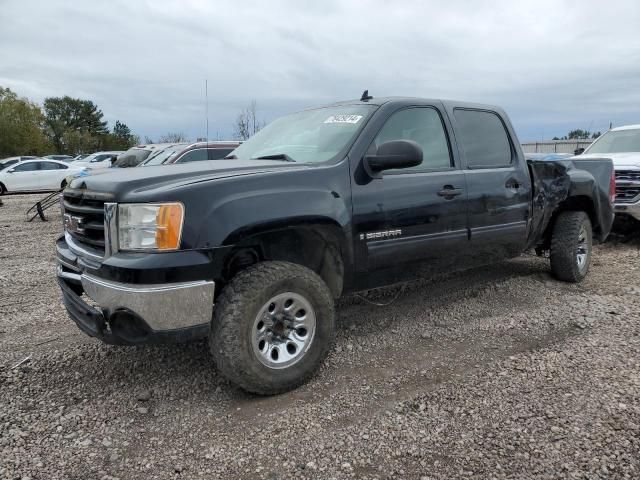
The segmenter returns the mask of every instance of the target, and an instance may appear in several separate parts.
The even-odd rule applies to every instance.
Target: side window
[[[207,149],[199,148],[201,149],[192,150],[188,152],[178,159],[176,163],[182,163],[207,160]]]
[[[40,169],[39,167],[41,162],[28,162],[30,163],[25,163],[19,164],[13,169],[17,172],[26,172],[35,171]]]
[[[505,128],[500,118],[494,112],[460,109],[454,109],[454,114],[460,134],[459,143],[464,150],[467,161],[468,168],[497,168],[511,165],[513,156],[510,142]]]
[[[59,163],[49,162],[41,162],[41,165],[40,170],[56,170],[68,168],[64,165],[58,164]]]
[[[212,160],[217,160],[222,159],[232,152],[234,150],[230,148],[211,148],[213,149],[209,149],[209,159]]]
[[[437,110],[429,107],[415,107],[401,110],[393,114],[378,133],[369,151],[373,153],[383,143],[395,140],[412,140],[419,144],[423,151],[423,163],[415,167],[388,171],[402,173],[435,169],[447,169],[453,167],[447,138],[442,120]]]

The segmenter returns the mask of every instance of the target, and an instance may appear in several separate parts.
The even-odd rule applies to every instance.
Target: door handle
[[[454,197],[462,194],[462,189],[454,188],[453,186],[449,185],[445,185],[441,190],[437,192],[437,195],[445,198],[446,199],[453,199]]]
[[[518,189],[522,186],[521,185],[517,180],[515,180],[511,179],[513,180],[508,180],[505,185],[506,188],[511,189]]]

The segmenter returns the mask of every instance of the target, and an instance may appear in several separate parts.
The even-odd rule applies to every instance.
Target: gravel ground
[[[589,277],[580,285],[564,284],[551,279],[545,259],[526,257],[442,279],[410,283],[392,306],[375,307],[351,296],[338,305],[339,331],[335,348],[317,377],[295,392],[266,399],[244,394],[217,376],[204,342],[180,346],[108,347],[85,336],[67,319],[54,277],[54,241],[61,228],[59,211],[51,212],[49,222],[24,223],[23,211],[40,196],[7,196],[0,217],[0,477],[13,479],[246,478],[421,478],[436,479],[469,478],[640,478],[640,241],[612,242],[596,248]],[[13,365],[29,355],[30,362],[13,369]],[[378,294],[390,299],[394,288]]]

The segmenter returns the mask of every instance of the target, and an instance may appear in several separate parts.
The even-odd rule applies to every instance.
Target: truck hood
[[[202,161],[183,164],[165,165],[145,167],[100,169],[86,176],[73,179],[70,185],[71,189],[85,189],[92,192],[100,192],[112,194],[114,198],[120,198],[124,193],[128,195],[159,190],[165,192],[196,183],[208,182],[233,177],[273,173],[287,170],[311,168],[307,165],[268,160],[237,160],[222,160]]]
[[[595,154],[590,154],[586,153],[572,158],[577,159],[602,158],[610,158],[613,162],[615,168],[631,167],[635,167],[640,168],[640,152],[625,152],[623,153]]]

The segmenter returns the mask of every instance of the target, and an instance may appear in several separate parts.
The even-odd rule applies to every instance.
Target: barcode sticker
[[[332,115],[325,120],[324,123],[343,123],[354,124],[358,123],[363,116],[361,115]]]

